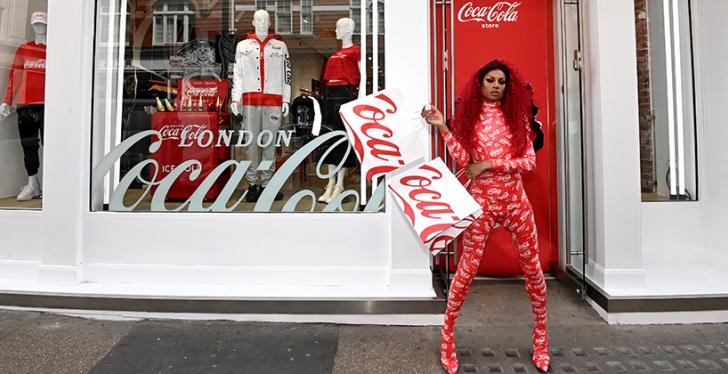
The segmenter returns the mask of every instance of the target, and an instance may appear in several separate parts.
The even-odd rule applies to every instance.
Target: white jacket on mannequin
[[[280,40],[274,39],[272,33],[262,42],[252,32],[248,38],[238,43],[236,50],[236,57],[234,67],[232,100],[243,103],[243,94],[251,93],[273,95],[280,95],[283,103],[290,103],[291,91],[291,68],[289,56],[286,44]]]

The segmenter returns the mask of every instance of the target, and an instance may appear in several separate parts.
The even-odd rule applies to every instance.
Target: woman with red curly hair
[[[535,326],[533,330],[533,363],[541,372],[546,372],[550,364],[546,323],[546,285],[539,260],[536,228],[532,208],[524,189],[521,174],[535,169],[536,163],[533,145],[533,134],[530,127],[531,111],[531,96],[526,83],[515,69],[507,63],[499,60],[493,60],[477,71],[463,90],[457,106],[453,129],[454,135],[446,126],[442,113],[435,109],[423,111],[422,115],[428,123],[439,128],[450,153],[460,168],[464,168],[471,181],[468,191],[482,207],[484,214],[465,231],[463,241],[463,249],[449,293],[441,341],[441,362],[447,373],[457,373],[458,363],[454,341],[454,324],[479,266],[488,236],[493,228],[502,226],[510,233],[519,253],[519,263],[523,272],[535,319]]]

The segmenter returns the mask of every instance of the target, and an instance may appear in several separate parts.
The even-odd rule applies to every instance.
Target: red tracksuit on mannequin
[[[535,326],[533,330],[534,364],[540,368],[548,368],[548,343],[546,325],[546,286],[538,255],[537,235],[532,208],[524,189],[520,172],[534,171],[536,163],[534,150],[530,141],[523,157],[514,157],[512,153],[512,135],[499,104],[485,102],[473,133],[477,138],[473,143],[473,149],[470,155],[449,131],[442,134],[449,151],[456,161],[458,167],[463,168],[472,163],[489,160],[493,163],[491,168],[472,180],[468,188],[469,192],[483,208],[484,214],[465,231],[463,241],[463,253],[459,260],[449,294],[442,333],[441,356],[443,366],[451,373],[456,372],[458,366],[454,343],[454,324],[474,278],[477,273],[489,234],[494,227],[502,226],[511,234],[519,254],[519,263],[523,272],[535,319]]]

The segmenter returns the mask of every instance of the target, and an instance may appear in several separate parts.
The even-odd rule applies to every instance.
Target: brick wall
[[[654,137],[651,95],[650,74],[649,41],[647,9],[647,0],[634,0],[635,15],[638,81],[639,115],[640,136],[641,184],[641,188],[642,192],[656,192],[656,183],[654,153]]]

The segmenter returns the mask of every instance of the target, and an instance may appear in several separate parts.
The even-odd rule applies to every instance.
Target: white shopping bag
[[[430,143],[429,127],[417,112],[411,112],[398,89],[387,89],[363,98],[342,105],[339,113],[344,123],[354,150],[361,164],[362,176],[369,181],[386,174],[420,158],[428,158]]]
[[[455,175],[450,171],[439,157],[428,162],[418,161],[388,176],[386,181],[388,190],[392,193],[399,206],[417,234],[424,248],[428,250],[434,255],[442,250],[482,215],[482,207],[475,201]]]

